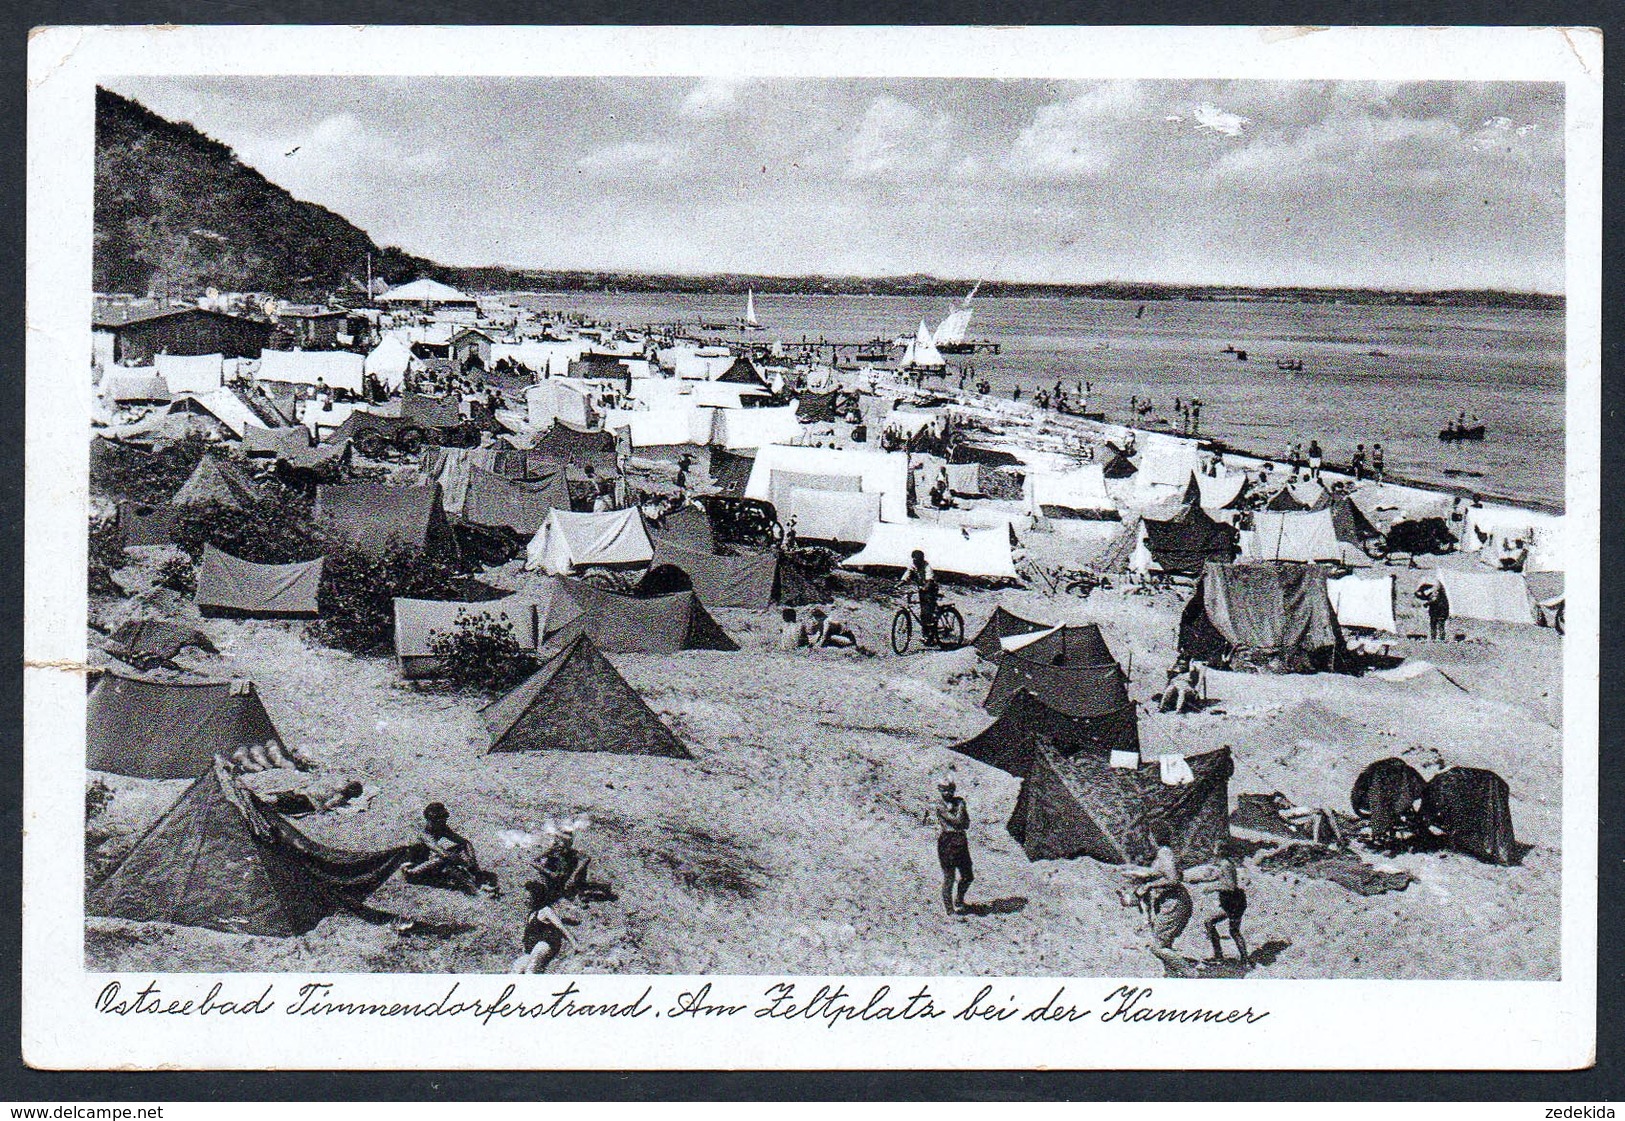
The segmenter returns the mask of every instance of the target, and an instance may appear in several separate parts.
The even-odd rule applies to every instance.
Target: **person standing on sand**
[[[1021,387],[1018,383],[1013,390],[1012,397],[1013,401],[1020,402],[1022,392]]]
[[[1129,866],[1124,870],[1130,878],[1141,882],[1134,895],[1145,902],[1147,916],[1153,939],[1147,949],[1163,963],[1170,976],[1192,976],[1192,971],[1184,958],[1172,949],[1188,924],[1193,911],[1193,903],[1177,857],[1171,847],[1171,838],[1166,825],[1159,822],[1151,827],[1151,835],[1157,851],[1149,866]]]
[[[957,796],[955,782],[945,779],[938,783],[939,797],[933,809],[939,830],[937,848],[940,866],[943,872],[942,899],[946,913],[951,916],[965,914],[965,896],[974,878],[974,869],[968,841],[969,816],[967,800]],[[925,819],[929,824],[932,814],[928,812]]]
[[[1379,485],[1383,483],[1385,474],[1385,457],[1382,444],[1378,442],[1373,444],[1371,455],[1372,473],[1374,479]]]
[[[1308,464],[1311,478],[1317,481],[1320,479],[1323,456],[1322,450],[1317,440],[1311,439],[1308,448]]]
[[[1227,922],[1231,939],[1235,945],[1240,962],[1245,966],[1248,962],[1248,952],[1241,930],[1241,922],[1247,906],[1246,892],[1240,885],[1237,867],[1229,852],[1222,850],[1212,863],[1190,871],[1186,876],[1187,882],[1205,882],[1210,885],[1204,890],[1215,895],[1219,912],[1209,917],[1204,925],[1213,948],[1212,961],[1223,961],[1225,957],[1218,928]]]
[[[1415,594],[1417,599],[1426,606],[1429,618],[1429,640],[1446,641],[1450,609],[1448,597],[1441,582],[1429,580],[1419,586]]]
[[[1357,446],[1351,462],[1352,472],[1356,483],[1363,481],[1365,477],[1366,459],[1365,445],[1362,443]]]

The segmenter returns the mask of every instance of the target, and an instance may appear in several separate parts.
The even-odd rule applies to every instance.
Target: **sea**
[[[1466,489],[1492,498],[1562,509],[1565,493],[1565,401],[1564,316],[1562,311],[1253,301],[1123,301],[1076,298],[978,298],[967,337],[999,343],[999,352],[946,356],[954,386],[962,369],[1007,399],[1019,385],[1023,400],[1060,380],[1070,397],[1087,382],[1090,408],[1121,424],[1131,421],[1131,397],[1153,402],[1153,414],[1177,426],[1174,400],[1201,400],[1201,434],[1265,457],[1284,457],[1289,443],[1319,440],[1329,463],[1347,463],[1357,444],[1383,444],[1387,472],[1426,484]],[[724,341],[857,342],[912,335],[922,318],[934,327],[954,306],[947,298],[758,294],[755,307],[764,332],[699,331]],[[595,321],[630,326],[732,322],[744,313],[742,296],[668,293],[548,292],[514,296],[513,301],[538,310],[577,313]],[[1463,412],[1488,428],[1483,443],[1444,443],[1438,431]],[[1302,371],[1279,370],[1277,362],[1302,362]]]

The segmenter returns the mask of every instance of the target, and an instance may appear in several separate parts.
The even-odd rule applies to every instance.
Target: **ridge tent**
[[[288,937],[308,933],[330,914],[357,907],[407,859],[407,847],[367,852],[340,850],[311,840],[282,816],[264,806],[222,766],[210,766],[140,840],[107,879],[87,894],[87,914],[205,928],[232,933]]]
[[[862,478],[857,474],[821,474],[783,469],[771,470],[767,500],[779,513],[781,522],[787,522],[791,505],[791,491],[797,488],[812,491],[847,493],[862,493]]]
[[[1236,557],[1238,536],[1236,529],[1210,518],[1198,504],[1192,503],[1166,519],[1144,515],[1140,523],[1145,551],[1140,562],[1165,573],[1189,576],[1199,576],[1204,565],[1215,561],[1228,563]]]
[[[711,451],[709,469],[713,485],[724,495],[743,498],[754,468],[754,457],[734,453],[714,447]]]
[[[902,522],[908,519],[910,484],[909,455],[901,452],[883,452],[781,445],[767,445],[757,451],[745,490],[745,497],[772,502],[772,478],[775,471],[787,471],[820,476],[858,475],[863,491],[881,496],[881,519],[890,522]]]
[[[207,636],[196,629],[157,619],[129,620],[114,630],[107,640],[106,649],[131,665],[140,665],[147,662],[169,663],[185,648],[191,646],[208,653],[219,654],[218,650]]]
[[[1018,777],[1025,777],[1030,771],[1034,752],[1038,743],[1047,742],[1060,754],[1065,755],[1087,750],[1139,752],[1137,710],[1133,706],[1097,717],[1073,717],[1051,708],[1024,691],[1018,691],[988,727],[969,739],[953,746],[952,750]]]
[[[399,400],[399,414],[402,418],[422,427],[434,429],[447,429],[458,428],[463,423],[463,416],[457,400],[416,393],[404,393]]]
[[[1057,664],[1020,657],[1020,652],[1005,650],[998,660],[998,670],[983,704],[984,709],[996,716],[1002,713],[1016,693],[1026,692],[1050,709],[1066,716],[1087,719],[1107,717],[1133,708],[1126,687],[1126,677],[1115,662],[1088,664]]]
[[[955,496],[968,498],[983,497],[985,493],[982,486],[982,474],[980,465],[972,463],[949,463],[945,468],[950,492]]]
[[[309,450],[312,445],[309,430],[301,424],[270,429],[258,427],[246,429],[241,447],[247,456],[268,456],[280,459]]]
[[[1201,451],[1194,442],[1154,434],[1148,437],[1140,456],[1140,462],[1135,478],[1135,487],[1143,496],[1154,498],[1159,494],[1184,490],[1193,475],[1201,474]]]
[[[775,507],[782,524],[788,524],[790,517],[795,519],[798,538],[803,541],[825,541],[840,545],[862,544],[871,538],[880,518],[881,496],[864,492],[794,487],[785,494],[785,506]]]
[[[715,434],[712,441],[728,450],[759,449],[770,445],[783,444],[800,438],[801,426],[796,414],[796,406],[792,404],[786,406],[731,409],[718,409],[715,413]]]
[[[205,453],[187,480],[171,499],[171,505],[178,507],[212,503],[244,510],[251,508],[259,499],[258,487],[248,475],[235,464]]]
[[[662,544],[668,544],[693,552],[710,555],[716,551],[715,536],[709,514],[700,506],[686,505],[667,513],[657,524],[650,525],[650,535],[657,548]]]
[[[1332,500],[1330,494],[1321,482],[1312,478],[1300,482],[1288,484],[1288,488],[1296,501],[1306,510],[1317,511],[1330,507]]]
[[[1516,864],[1519,854],[1511,815],[1508,783],[1493,771],[1467,767],[1453,767],[1434,776],[1427,784],[1422,797],[1423,813],[1427,820],[1447,834],[1452,847],[1486,862],[1504,865]]]
[[[676,568],[687,576],[691,590],[706,609],[735,608],[761,609],[769,606],[773,600],[780,566],[778,553],[769,551],[726,556],[690,549],[675,541],[663,538],[656,543],[648,577],[664,565]]]
[[[1113,451],[1112,457],[1103,467],[1103,478],[1114,480],[1129,478],[1135,475],[1138,469],[1130,457],[1114,445],[1108,445]]]
[[[1349,496],[1340,494],[1332,503],[1331,508],[1334,531],[1338,541],[1364,548],[1369,542],[1382,539],[1384,535],[1376,528]]]
[[[996,660],[1001,648],[1001,640],[1012,636],[1033,634],[1051,630],[1054,624],[1035,622],[1018,615],[999,604],[970,643],[985,660]]]
[[[1270,496],[1262,508],[1263,511],[1282,512],[1302,512],[1310,509],[1309,505],[1299,500],[1290,485],[1283,485],[1280,489]]]
[[[467,488],[461,511],[462,520],[468,524],[487,527],[505,527],[528,536],[538,532],[553,509],[570,510],[570,500],[567,482],[562,468],[544,479],[533,482],[509,480],[477,465],[469,465],[467,477]]]
[[[384,336],[378,344],[363,358],[363,373],[373,378],[391,392],[398,391],[404,386],[406,375],[412,366],[414,358],[409,344],[393,333]]]
[[[87,768],[140,778],[175,779],[194,777],[208,769],[217,754],[229,756],[240,749],[282,741],[253,684],[246,681],[191,680],[182,682],[145,680],[108,669],[89,692],[86,714]]]
[[[219,353],[204,355],[181,355],[159,354],[154,357],[154,367],[158,376],[163,378],[171,394],[207,394],[221,388],[223,383],[223,355]]]
[[[1207,510],[1230,509],[1236,508],[1247,489],[1248,477],[1243,473],[1238,472],[1234,474],[1218,475],[1213,476],[1200,474],[1196,475],[1200,496],[1200,505]]]
[[[465,622],[487,615],[511,627],[514,638],[522,650],[535,650],[538,646],[536,600],[521,593],[490,601],[464,602],[423,600],[400,597],[394,599],[394,638],[396,655],[402,676],[409,680],[437,677],[445,671],[445,660],[434,653],[432,643],[435,636],[454,632]]]
[[[636,508],[600,513],[582,513],[555,508],[529,543],[526,568],[542,570],[552,575],[569,575],[584,567],[634,568],[646,566],[653,557],[653,546],[640,513]]]
[[[990,468],[1012,467],[1022,471],[1026,470],[1026,463],[1011,452],[966,442],[957,442],[950,450],[950,461],[954,463],[967,464],[973,463]]]
[[[439,485],[395,486],[379,483],[351,483],[318,485],[312,516],[331,533],[365,552],[380,554],[386,552],[392,540],[414,550],[427,551],[455,543],[441,503]]]
[[[632,448],[661,447],[694,443],[709,444],[714,430],[714,409],[684,405],[679,406],[633,410],[609,410],[604,413],[603,424],[605,430],[627,429]]]
[[[1149,864],[1156,852],[1151,831],[1159,825],[1167,829],[1172,849],[1185,866],[1209,862],[1229,835],[1228,781],[1235,768],[1228,747],[1185,759],[1196,781],[1185,785],[1163,784],[1158,762],[1142,762],[1135,768],[1111,767],[1107,751],[1087,750],[1066,757],[1041,740],[1034,748],[1031,766],[1023,782],[1007,828],[1032,861],[1088,856],[1107,864]]]
[[[1117,664],[1097,623],[1061,624],[1041,628],[1035,632],[1027,632],[1001,637],[994,661],[1012,658],[1052,666],[1093,667]]]
[[[156,546],[170,544],[176,511],[173,506],[154,507],[125,501],[117,506],[117,524],[123,539],[124,547]]]
[[[1257,672],[1314,672],[1334,661],[1341,639],[1326,587],[1326,572],[1318,566],[1281,562],[1230,564],[1209,562],[1182,614],[1179,632],[1179,653],[1210,664]]]
[[[1343,547],[1337,538],[1330,508],[1322,508],[1314,511],[1282,512],[1263,510],[1255,512],[1253,529],[1240,532],[1241,555],[1251,560],[1318,561],[1341,561]]]
[[[1012,558],[1009,527],[970,531],[918,522],[899,524],[880,522],[875,524],[863,549],[842,562],[842,567],[855,568],[872,567],[906,569],[911,563],[911,552],[917,548],[923,551],[929,563],[937,572],[975,578],[1015,581],[1019,579]]]
[[[173,398],[166,381],[156,374],[154,367],[138,368],[116,368],[105,375],[101,383],[102,396],[108,400],[119,404],[142,403],[169,403]]]
[[[223,435],[241,439],[252,429],[261,425],[260,417],[238,394],[232,387],[222,386],[208,392],[178,394],[168,411],[173,415],[187,415],[210,418],[219,424]]]
[[[1445,552],[1457,541],[1447,524],[1453,513],[1454,501],[1453,497],[1396,485],[1364,483],[1358,486],[1350,493],[1349,498],[1381,536],[1392,552]]]
[[[196,575],[195,604],[204,617],[314,618],[319,614],[318,601],[323,565],[323,559],[284,565],[265,565],[242,560],[207,544]]]
[[[687,649],[734,651],[739,648],[709,613],[691,590],[647,599],[614,593],[579,580],[561,580],[543,616],[538,610],[539,628],[547,643],[564,642],[584,632],[598,650],[608,653],[668,654]]]
[[[555,460],[580,468],[590,465],[598,472],[618,471],[618,453],[615,435],[611,432],[577,428],[555,421],[552,427],[538,437],[531,449]]]
[[[364,358],[360,355],[345,351],[296,351],[262,350],[256,381],[315,386],[319,381],[331,389],[343,389],[359,397],[364,393]]]
[[[1119,517],[1117,505],[1105,489],[1103,471],[1099,465],[1087,464],[1064,474],[1028,472],[1025,479],[1025,498],[1029,514],[1063,518],[1084,518],[1099,519]]]
[[[1356,627],[1398,634],[1394,613],[1394,579],[1392,575],[1382,575],[1375,578],[1352,576],[1327,580],[1327,590],[1334,614],[1341,628]]]
[[[838,389],[822,393],[806,391],[802,393],[797,402],[797,415],[800,420],[810,423],[819,423],[832,422],[837,419],[836,404],[839,394]]]
[[[1534,623],[1536,619],[1525,579],[1521,573],[1496,571],[1467,571],[1437,569],[1434,578],[1444,589],[1452,617],[1514,623]]]
[[[650,755],[691,760],[691,753],[585,635],[578,635],[553,649],[536,673],[503,697],[480,710],[490,737],[490,751],[558,750]]]

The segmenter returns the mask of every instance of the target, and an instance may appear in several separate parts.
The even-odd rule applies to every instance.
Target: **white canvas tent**
[[[444,305],[477,307],[477,300],[454,288],[434,280],[422,278],[389,290],[375,298],[378,303],[386,305]]]
[[[1137,490],[1144,492],[1150,497],[1161,497],[1159,487],[1181,492],[1188,486],[1191,476],[1200,474],[1201,451],[1195,442],[1153,434],[1147,437],[1134,478]]]
[[[567,376],[570,361],[579,360],[591,345],[586,340],[575,339],[566,341],[544,340],[526,340],[516,343],[495,342],[492,347],[492,364],[505,359],[514,362],[538,375],[560,377]]]
[[[344,389],[359,396],[364,390],[364,358],[360,355],[343,351],[290,351],[262,350],[256,380],[314,386],[320,381],[332,389]]]
[[[1025,483],[1026,512],[1033,515],[1080,516],[1100,517],[1117,514],[1117,504],[1107,491],[1102,467],[1097,464],[1087,464],[1064,474],[1028,472]]]
[[[238,438],[242,438],[249,427],[265,427],[264,423],[237,395],[230,387],[220,386],[209,392],[186,393],[171,406],[172,411],[190,410],[189,402],[195,402],[196,407],[216,418]]]
[[[646,565],[653,559],[653,547],[639,511],[634,508],[606,513],[582,513],[554,509],[530,543],[527,552],[527,569],[544,571],[550,575],[569,575],[583,567],[600,566],[625,568]]]
[[[1196,475],[1200,493],[1200,505],[1207,511],[1229,508],[1242,494],[1248,481],[1247,477],[1244,473],[1238,472],[1233,474],[1212,475],[1200,474]]]
[[[798,537],[808,541],[832,541],[842,543],[862,543],[869,540],[879,519],[881,495],[857,491],[836,491],[793,486],[781,492],[782,505],[775,503],[781,522],[787,523],[791,517],[795,518]]]
[[[1398,634],[1398,630],[1394,615],[1394,580],[1391,574],[1386,574],[1373,578],[1352,575],[1327,581],[1327,589],[1334,613],[1342,626],[1364,628]]]
[[[1452,617],[1516,623],[1534,623],[1536,619],[1526,583],[1521,574],[1512,572],[1467,571],[1439,569],[1433,578],[1443,586]]]
[[[1241,554],[1248,559],[1302,561],[1340,561],[1344,552],[1337,538],[1330,508],[1316,511],[1286,512],[1259,510],[1254,513],[1254,528],[1240,533]]]
[[[801,430],[796,403],[775,408],[720,409],[715,412],[713,443],[729,450],[745,450],[786,443],[800,438]]]
[[[876,523],[864,548],[843,563],[843,567],[856,568],[872,567],[905,568],[909,566],[913,549],[922,549],[929,563],[937,572],[992,579],[1018,580],[1011,551],[1008,529],[1003,528],[969,531],[916,521],[903,523]]]
[[[414,360],[410,346],[396,334],[389,334],[364,358],[363,368],[365,373],[377,379],[383,386],[392,391],[400,390],[404,385],[406,375]]]
[[[881,495],[880,517],[887,522],[905,522],[908,518],[909,458],[906,453],[808,447],[775,444],[762,447],[757,452],[745,492],[747,498],[771,501],[773,471],[819,476],[858,476],[863,491]]]
[[[190,356],[160,354],[155,357],[154,362],[157,374],[164,379],[172,395],[191,394],[198,395],[210,393],[223,385],[223,355],[217,354]]]
[[[631,410],[608,410],[603,415],[602,425],[605,430],[628,428],[633,448],[710,443],[714,415],[717,410],[688,406],[667,407]]]

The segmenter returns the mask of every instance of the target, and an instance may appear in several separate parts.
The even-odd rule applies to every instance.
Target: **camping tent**
[[[795,404],[780,407],[762,408],[718,409],[715,413],[715,443],[729,450],[758,449],[769,445],[784,444],[799,438],[801,430]]]
[[[810,423],[818,423],[831,422],[837,419],[835,408],[838,397],[838,390],[831,390],[823,393],[803,392],[797,400],[797,414],[800,420]]]
[[[1053,666],[1090,667],[1117,664],[1097,623],[1047,625],[1031,632],[1022,632],[1001,636],[993,660],[1000,662],[1012,658]]]
[[[870,539],[879,520],[882,496],[864,492],[794,487],[783,494],[783,505],[774,504],[782,525],[788,525],[791,518],[795,519],[798,538],[803,541],[829,542],[841,545],[861,544]]]
[[[1229,834],[1228,781],[1235,767],[1228,747],[1185,759],[1195,781],[1180,786],[1164,783],[1159,762],[1142,762],[1136,767],[1112,767],[1109,753],[1094,748],[1066,756],[1045,742],[1038,743],[1007,827],[1031,860],[1090,857],[1108,864],[1149,864],[1156,852],[1151,832],[1159,825],[1167,829],[1173,850],[1182,864],[1192,865],[1209,861]]]
[[[1311,562],[1321,560],[1340,561],[1343,549],[1336,535],[1331,509],[1323,508],[1315,511],[1283,512],[1261,510],[1254,513],[1254,527],[1240,534],[1241,554],[1249,559]]]
[[[1434,578],[1444,589],[1452,617],[1515,623],[1534,623],[1536,619],[1525,579],[1521,573],[1497,571],[1470,571],[1442,569],[1436,572]]]
[[[147,402],[169,402],[172,396],[166,381],[156,373],[154,367],[131,368],[118,367],[104,375],[101,384],[101,393],[107,400],[120,404]]]
[[[174,506],[153,507],[127,502],[118,504],[117,522],[125,547],[166,545],[170,543],[176,512]]]
[[[301,424],[270,429],[256,427],[248,429],[245,433],[242,446],[244,453],[249,456],[267,456],[280,459],[311,449],[311,440],[309,430]]]
[[[467,470],[467,487],[461,511],[462,520],[468,524],[489,527],[505,527],[528,536],[538,532],[553,509],[570,510],[570,498],[567,482],[562,467],[543,479],[532,482],[507,479],[472,463]]]
[[[390,289],[374,298],[377,303],[385,305],[441,305],[471,307],[478,306],[475,299],[448,285],[428,278],[421,278]]]
[[[608,653],[638,653],[667,654],[686,649],[735,650],[739,648],[708,612],[692,591],[641,599],[611,592],[579,580],[561,580],[543,614],[538,607],[539,630],[549,644],[565,642],[577,634],[586,633],[598,649]]]
[[[318,615],[318,599],[323,567],[323,559],[283,565],[264,565],[246,561],[207,545],[196,575],[196,605],[204,617],[229,616],[272,618],[314,617]]]
[[[1363,548],[1368,542],[1379,539],[1384,536],[1370,521],[1355,502],[1348,495],[1341,495],[1334,499],[1330,508],[1335,535],[1340,542]]]
[[[398,391],[404,386],[405,377],[413,362],[413,355],[409,344],[394,333],[385,336],[363,359],[363,373],[372,377],[390,391]]]
[[[1106,491],[1102,469],[1099,465],[1087,464],[1065,474],[1029,472],[1025,479],[1027,513],[1052,517],[1101,519],[1117,517],[1117,504]]]
[[[580,468],[591,465],[599,473],[616,471],[618,451],[615,437],[612,432],[581,429],[555,422],[553,426],[541,434],[533,444],[532,449],[558,461]]]
[[[1517,863],[1519,855],[1511,815],[1509,785],[1495,772],[1477,768],[1453,767],[1431,778],[1423,794],[1423,812],[1428,821],[1446,833],[1453,847],[1487,862],[1505,865]]]
[[[383,554],[394,540],[411,549],[429,551],[450,540],[450,528],[442,508],[439,485],[394,486],[379,482],[318,486],[312,516],[331,533],[369,553]]]
[[[773,473],[786,471],[818,476],[859,476],[863,491],[881,495],[881,518],[889,522],[902,522],[908,519],[909,473],[909,455],[901,452],[881,452],[782,445],[770,445],[758,449],[745,490],[745,497],[771,502]]]
[[[1230,562],[1236,556],[1238,535],[1234,528],[1210,517],[1195,503],[1182,507],[1170,517],[1162,518],[1146,516],[1139,523],[1144,550],[1138,550],[1140,566],[1171,574],[1197,576],[1207,562]]]
[[[673,566],[687,575],[692,590],[703,606],[709,609],[730,608],[765,608],[772,603],[778,570],[778,554],[773,551],[726,556],[690,549],[673,540],[663,538],[656,543],[650,570],[651,574],[663,566]]]
[[[551,653],[533,675],[502,698],[480,710],[490,736],[490,751],[561,750],[653,755],[689,760],[692,755],[585,635],[578,635],[550,649]]]
[[[709,514],[700,506],[686,505],[665,514],[658,524],[649,526],[651,537],[657,548],[664,543],[690,551],[705,554],[715,553],[715,536]]]
[[[1230,509],[1237,507],[1247,488],[1248,478],[1245,473],[1238,472],[1231,474],[1213,475],[1199,474],[1195,476],[1199,489],[1201,506],[1207,510]]]
[[[922,550],[931,566],[940,573],[996,580],[1019,580],[1011,552],[1009,528],[1005,527],[973,531],[915,521],[902,524],[880,522],[875,524],[863,549],[843,562],[843,567],[856,568],[872,567],[904,569],[910,565],[912,550]]]
[[[1327,581],[1327,590],[1334,614],[1342,628],[1357,627],[1397,634],[1398,630],[1394,615],[1394,580],[1393,575],[1386,574],[1373,578],[1352,575]]]
[[[843,474],[822,474],[784,469],[771,470],[767,500],[774,506],[782,522],[787,521],[790,511],[792,490],[799,489],[847,494],[860,493],[863,489],[861,477],[857,473]],[[865,540],[866,536],[856,540]]]
[[[1333,660],[1341,640],[1327,591],[1325,570],[1318,566],[1281,562],[1235,564],[1207,563],[1194,593],[1182,614],[1179,633],[1179,651],[1195,659],[1236,669],[1278,672],[1313,672]]]
[[[653,556],[653,547],[639,510],[630,509],[600,513],[585,513],[554,509],[529,543],[526,568],[556,575],[567,575],[586,567],[635,568],[647,565]]]
[[[1008,610],[1002,606],[996,606],[992,614],[969,644],[976,648],[980,656],[989,660],[996,660],[1001,648],[1001,640],[1012,636],[1033,634],[1051,629],[1053,624],[1031,621]]]
[[[315,386],[320,381],[331,389],[343,389],[359,396],[364,392],[364,358],[360,355],[345,351],[296,351],[262,350],[260,357],[260,365],[256,375],[258,381]]]
[[[88,695],[86,717],[87,768],[147,779],[177,779],[194,777],[208,769],[215,754],[230,755],[239,749],[282,740],[252,683],[244,681],[154,681],[110,671],[103,674]]]
[[[154,357],[154,364],[157,375],[163,378],[171,394],[207,394],[222,387],[224,355],[217,353],[206,355],[180,355],[160,354]]]
[[[207,928],[232,933],[287,937],[306,934],[332,913],[358,905],[396,870],[408,853],[405,846],[371,852],[338,850],[311,840],[280,815],[263,806],[223,766],[210,766],[134,847],[107,879],[87,893],[87,914]]]
[[[196,629],[157,619],[127,620],[107,638],[106,649],[122,660],[134,665],[152,662],[166,663],[172,661],[183,649],[190,646],[209,653],[219,653],[208,637]]]
[[[1002,713],[1016,693],[1026,691],[1050,709],[1075,718],[1102,718],[1132,708],[1122,670],[1106,650],[1097,628],[1058,628],[1032,636],[1020,636],[1002,641],[997,673],[982,707],[995,715]],[[1087,635],[1070,655],[1062,654],[1064,630],[1077,630]],[[1024,637],[1032,639],[1026,645],[1010,649]]]
[[[534,651],[538,646],[536,599],[521,593],[496,600],[483,602],[456,602],[413,599],[400,597],[394,599],[394,636],[396,655],[402,676],[410,680],[439,676],[445,669],[444,660],[433,651],[433,638],[454,632],[466,622],[488,616],[498,624],[507,624],[521,649]]]
[[[989,726],[977,735],[952,747],[954,751],[1019,777],[1025,776],[1030,769],[1034,750],[1039,742],[1048,742],[1063,755],[1085,750],[1138,752],[1139,744],[1136,711],[1133,706],[1097,717],[1073,717],[1051,708],[1024,691],[1017,691]]]
[[[257,485],[243,470],[233,463],[213,455],[204,454],[186,482],[171,499],[172,506],[192,506],[213,503],[239,509],[248,509],[256,503],[259,497]]]
[[[1195,442],[1167,436],[1151,435],[1147,439],[1140,456],[1140,462],[1135,477],[1135,488],[1142,500],[1154,500],[1185,488],[1193,475],[1201,474],[1201,451]]]

